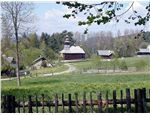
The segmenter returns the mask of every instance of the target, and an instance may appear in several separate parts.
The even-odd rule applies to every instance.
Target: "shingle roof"
[[[109,56],[114,53],[112,52],[114,51],[106,50],[98,50],[98,55],[103,56]]]
[[[70,53],[70,54],[83,53],[84,54],[85,53],[83,49],[79,46],[72,46],[68,49],[64,49],[61,51],[59,52],[62,53]]]
[[[39,57],[32,62],[32,64],[33,64],[41,60],[46,60],[46,58],[42,56]]]

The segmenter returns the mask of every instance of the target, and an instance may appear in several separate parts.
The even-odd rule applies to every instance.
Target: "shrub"
[[[125,70],[129,69],[128,68],[126,62],[124,60],[120,62],[120,69]]]
[[[2,75],[6,76],[15,77],[16,75],[16,68],[14,66],[6,65],[4,66],[2,66],[1,71],[1,75],[4,76]]]

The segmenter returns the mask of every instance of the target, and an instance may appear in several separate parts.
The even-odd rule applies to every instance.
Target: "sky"
[[[85,33],[84,32],[84,31],[87,26],[78,26],[78,21],[82,21],[87,18],[83,15],[78,15],[76,19],[73,18],[69,19],[63,18],[63,15],[67,13],[72,12],[68,8],[60,4],[56,4],[56,2],[54,1],[34,1],[35,5],[34,11],[36,18],[35,23],[37,35],[41,35],[42,32],[46,32],[49,34],[55,33],[57,32],[61,32],[64,30],[75,32]],[[118,30],[120,30],[122,34],[123,33],[125,29],[130,29],[139,30],[143,28],[143,26],[134,26],[134,24],[127,24],[122,20],[121,19],[119,23],[112,21],[111,22],[104,25],[103,24],[101,25],[92,24],[89,28],[89,32],[110,31],[115,35],[116,35]],[[147,12],[145,9],[145,8],[148,3],[148,1],[135,1],[134,5],[134,9],[138,11],[141,15],[145,15]],[[124,8],[124,10],[128,8],[131,3],[131,1],[125,1],[123,2],[119,2],[124,4],[123,10]],[[150,22],[148,22],[145,27],[146,32],[147,31],[150,31]],[[82,1],[80,2],[88,4],[93,3],[97,3],[97,1]],[[132,13],[132,11],[127,12],[122,18],[130,16]]]
[[[78,26],[78,21],[80,20],[84,20],[86,17],[82,15],[79,15],[76,19],[72,18],[73,19],[67,19],[63,18],[63,15],[70,12],[70,9],[60,4],[57,4],[53,1],[49,1],[43,2],[37,1],[39,2],[35,2],[35,11],[37,19],[36,26],[37,24],[37,33],[40,34],[43,32],[47,32],[47,33],[51,34],[55,32],[61,32],[64,30],[66,30],[74,32],[79,32],[83,33],[85,29],[88,26]],[[123,33],[125,29],[130,29],[139,30],[143,28],[143,26],[134,26],[134,24],[127,24],[122,20],[118,23],[111,21],[110,23],[103,25],[99,25],[93,24],[93,25],[89,27],[89,32],[107,31],[111,31],[114,35],[117,34],[118,29],[119,30]],[[135,1],[134,5],[134,9],[138,11],[141,15],[146,15],[147,11],[146,12],[145,8],[148,3],[148,1],[142,1],[144,2],[139,1]],[[123,9],[127,9],[131,3],[130,1],[123,1],[125,2],[120,2],[124,4],[124,5]],[[150,31],[150,23],[149,21],[145,27],[146,32],[147,31]],[[124,17],[127,17],[132,14],[132,13],[131,9],[129,12],[124,15]],[[93,3],[92,1],[88,1],[87,4]],[[82,2],[85,3],[85,1]],[[95,1],[94,3],[96,3]]]

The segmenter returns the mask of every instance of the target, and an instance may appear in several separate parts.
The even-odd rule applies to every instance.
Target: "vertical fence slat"
[[[36,113],[38,113],[38,99],[37,94],[35,98],[36,98]]]
[[[121,104],[120,110],[122,114],[123,112],[123,91],[121,89],[120,94],[120,106]]]
[[[139,112],[138,111],[137,104],[137,89],[134,89],[134,99],[135,109],[135,113]]]
[[[109,112],[108,107],[109,109],[109,105],[108,100],[109,102],[108,95],[108,91],[106,91],[106,107],[105,112],[108,113]]]
[[[75,100],[76,112],[77,114],[79,112],[78,103],[78,93],[75,93]]]
[[[16,96],[12,96],[12,113],[15,113],[16,112],[15,107],[16,109],[15,97]]]
[[[130,89],[127,88],[126,91],[126,100],[127,108],[127,112],[131,112],[131,100],[130,93]]]
[[[137,89],[137,112],[140,113],[142,112],[142,108],[141,99],[141,90],[139,89]]]
[[[48,97],[48,108],[49,114],[51,111],[51,104],[50,97]]]
[[[101,93],[98,93],[97,97],[98,107],[98,111],[99,113],[102,112],[102,100]]]
[[[1,107],[2,109],[1,108],[2,113],[5,113],[6,111],[6,96],[2,96],[2,103]]]
[[[18,100],[18,113],[20,113],[20,97]]]
[[[65,112],[64,105],[64,94],[62,92],[62,112],[64,113]]]
[[[42,94],[42,113],[44,113],[44,94]]]
[[[90,92],[90,112],[93,113],[93,101],[92,96],[92,92]]]
[[[32,109],[32,98],[30,94],[28,97],[28,113],[32,113],[33,112]]]
[[[113,112],[116,113],[117,112],[117,108],[116,97],[116,90],[113,90]]]
[[[83,95],[83,111],[85,114],[87,110],[86,109],[86,92],[84,92]]]
[[[72,113],[72,105],[71,94],[68,94],[68,101],[69,113]]]
[[[58,111],[58,95],[56,93],[55,98],[55,113],[59,112]]]
[[[25,113],[25,105],[24,94],[23,97],[23,113]]]
[[[143,108],[143,112],[146,113],[147,112],[147,108],[146,97],[146,88],[143,88],[142,91],[142,96]]]

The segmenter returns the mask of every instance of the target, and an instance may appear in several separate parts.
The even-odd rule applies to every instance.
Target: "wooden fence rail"
[[[121,89],[120,93],[120,97],[121,98],[117,99],[117,94],[115,89],[113,92],[113,98],[111,99],[109,99],[108,95],[108,91],[106,92],[105,99],[102,98],[102,93],[99,93],[96,95],[97,99],[93,99],[93,95],[91,91],[90,94],[90,98],[88,101],[86,92],[83,93],[83,98],[82,100],[78,100],[78,95],[76,92],[74,101],[71,94],[68,94],[68,100],[64,99],[64,94],[62,94],[61,99],[59,99],[57,93],[55,96],[54,100],[50,99],[46,99],[44,94],[42,94],[40,100],[36,95],[34,100],[33,101],[33,96],[29,95],[28,97],[28,101],[25,101],[25,97],[23,97],[23,100],[17,99],[15,99],[15,96],[10,95],[2,96],[2,100],[1,107],[2,112],[7,113],[11,113],[20,112],[24,113],[26,112],[30,113],[34,112],[38,113],[39,112],[45,113],[44,112],[56,112],[54,113],[66,112],[70,113],[77,112],[77,113],[81,112],[85,113],[90,112],[99,112],[97,113],[106,112],[104,113],[112,112],[116,113],[117,112],[121,112],[119,113],[126,112],[132,112],[139,113],[150,112],[150,95],[149,96],[148,98],[146,95],[146,89],[144,88],[142,89],[135,89],[134,92],[134,97],[131,97],[131,94],[130,89],[126,89],[126,95],[124,100],[123,96],[123,92]],[[150,94],[150,90],[149,89],[149,94]]]

